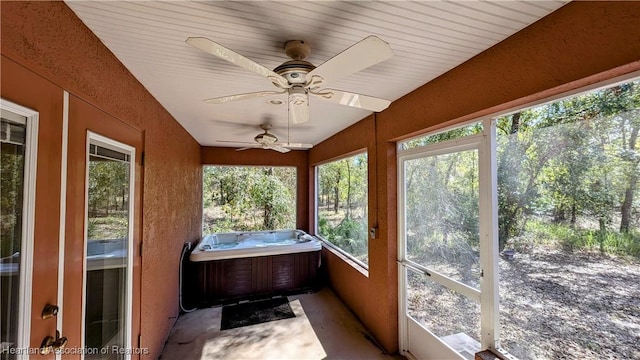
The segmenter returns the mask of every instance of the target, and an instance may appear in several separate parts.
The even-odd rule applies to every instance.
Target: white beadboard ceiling
[[[317,66],[367,36],[376,35],[390,44],[394,54],[393,58],[331,84],[332,88],[393,100],[399,98],[517,32],[564,5],[567,0],[550,1],[249,1],[215,1],[201,2],[179,1],[66,1],[69,6],[146,88],[187,130],[203,146],[244,146],[239,143],[220,143],[216,140],[237,141],[252,141],[253,136],[261,132],[259,126],[268,116],[279,141],[287,142],[287,105],[268,104],[269,97],[218,104],[206,104],[203,99],[242,93],[276,89],[269,80],[203,52],[185,43],[186,37],[203,36],[221,44],[271,69],[290,59],[284,54],[283,45],[287,40],[303,40],[311,45],[311,54],[306,60]],[[310,122],[290,126],[290,142],[318,143],[370,114],[364,110],[342,106],[310,98]]]

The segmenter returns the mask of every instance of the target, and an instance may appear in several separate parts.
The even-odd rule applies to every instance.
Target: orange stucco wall
[[[39,163],[39,172],[49,173],[52,188],[59,187],[50,193],[50,224],[35,242],[48,241],[39,247],[46,251],[38,267],[48,266],[46,279],[34,279],[34,285],[47,283],[33,291],[45,301],[56,302],[57,245],[59,216],[59,193],[62,120],[62,90],[65,90],[82,101],[143,132],[145,155],[142,200],[142,222],[143,240],[141,303],[141,346],[150,349],[149,359],[156,359],[178,314],[178,261],[183,242],[196,240],[200,237],[201,217],[201,169],[200,146],[152,96],[63,2],[3,2],[1,6],[2,97],[41,112],[40,148],[49,149],[55,161]],[[32,343],[38,345],[45,334],[52,335],[56,322],[51,322],[38,333],[33,332]],[[24,75],[19,78],[6,76],[9,62]],[[13,90],[24,86],[22,80],[34,89],[20,92]],[[34,314],[39,314],[42,304],[34,304]]]
[[[308,187],[299,186],[298,223],[302,229],[313,229],[313,165],[366,148],[369,155],[369,226],[379,226],[378,238],[370,241],[368,277],[328,251],[324,254],[332,287],[388,351],[397,352],[396,191],[396,140],[444,126],[527,103],[640,69],[640,2],[573,2],[533,25],[393,103],[388,110],[365,119],[306,152],[295,152],[294,158],[266,156],[259,149],[238,153],[216,148],[200,148],[194,140],[156,101],[62,2],[1,2],[2,60],[14,62],[30,75],[30,82],[52,92],[64,89],[95,107],[144,132],[145,160],[143,191],[142,313],[141,318],[142,345],[151,349],[150,359],[157,357],[177,313],[177,261],[182,242],[199,238],[201,214],[201,164],[266,165],[290,165],[307,168],[298,172]],[[61,111],[61,98],[44,94],[45,99],[33,104],[21,95],[9,100],[33,107],[45,115]],[[49,141],[60,139],[59,115],[47,115],[46,125],[52,132]],[[57,239],[57,225],[52,222],[46,235]],[[52,162],[52,173],[59,178],[59,162]],[[41,291],[54,292],[55,286],[43,286]],[[2,79],[2,97],[9,85]],[[59,145],[48,145],[53,153],[59,151]],[[52,214],[57,212],[54,192]],[[42,247],[55,251],[56,245]],[[58,270],[46,261],[52,272]],[[54,300],[55,294],[45,294]]]
[[[62,129],[59,125],[62,121],[63,94],[61,88],[49,83],[45,83],[39,76],[29,72],[20,73],[20,66],[2,56],[0,66],[0,93],[3,99],[18,102],[13,99],[25,99],[20,105],[33,109],[39,109],[39,143],[37,155],[38,160],[36,172],[39,177],[36,182],[35,225],[34,239],[56,238],[59,232],[60,216],[60,177],[61,159],[59,155],[62,148]],[[55,303],[57,292],[58,241],[34,242],[34,253],[45,255],[34,261],[33,272],[33,298],[31,311],[38,315],[46,303]],[[32,345],[37,347],[45,336],[55,333],[55,323],[45,323],[36,318],[32,318],[31,325]],[[41,174],[48,174],[44,182]]]
[[[395,141],[455,123],[523,105],[554,95],[640,70],[640,2],[572,2],[548,16],[393,103],[387,110],[365,119],[309,150],[310,175],[315,164],[352,152],[356,149],[367,148],[369,155],[369,226],[379,226],[379,239],[369,240],[369,273],[367,277],[332,253],[324,251],[331,285],[339,296],[372,332],[378,341],[390,352],[398,351],[397,296],[396,155]],[[310,205],[310,214],[313,210],[313,200]],[[309,184],[313,186],[313,177]]]

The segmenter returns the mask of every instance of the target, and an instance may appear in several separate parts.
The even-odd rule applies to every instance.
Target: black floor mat
[[[267,322],[295,317],[287,298],[276,298],[274,299],[264,300],[227,306],[222,307],[221,330],[225,330]]]

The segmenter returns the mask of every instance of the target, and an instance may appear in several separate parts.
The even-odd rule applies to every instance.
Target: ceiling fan
[[[251,142],[226,141],[222,140],[217,140],[219,142],[253,144],[250,146],[237,149],[236,152],[253,148],[258,148],[274,150],[282,153],[286,153],[293,149],[303,150],[312,148],[313,144],[297,143],[279,143],[277,137],[269,132],[272,127],[272,125],[268,123],[260,124],[260,128],[265,132],[255,136],[254,138],[255,144]]]
[[[190,37],[186,39],[187,43],[201,50],[269,79],[278,90],[256,92],[232,95],[204,100],[209,103],[216,104],[251,98],[283,94],[288,93],[289,119],[295,124],[309,121],[309,94],[323,100],[342,105],[378,112],[387,108],[391,102],[387,100],[365,95],[321,87],[349,75],[389,59],[393,54],[391,46],[376,36],[371,35],[358,42],[317,67],[304,59],[310,54],[310,46],[302,40],[294,40],[286,42],[284,48],[286,55],[292,59],[276,67],[273,71],[207,38],[201,37]]]

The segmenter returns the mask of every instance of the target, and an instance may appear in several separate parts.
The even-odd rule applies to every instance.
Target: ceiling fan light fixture
[[[304,87],[300,86],[293,86],[289,91],[289,103],[292,105],[301,106],[299,105],[304,105],[307,101],[308,93],[306,89]]]
[[[281,99],[271,99],[267,100],[267,103],[273,105],[280,105],[284,104],[284,101]]]
[[[264,133],[258,135],[254,137],[254,140],[258,143],[264,146],[265,145],[270,145],[276,143],[278,139],[273,135],[268,133]]]

